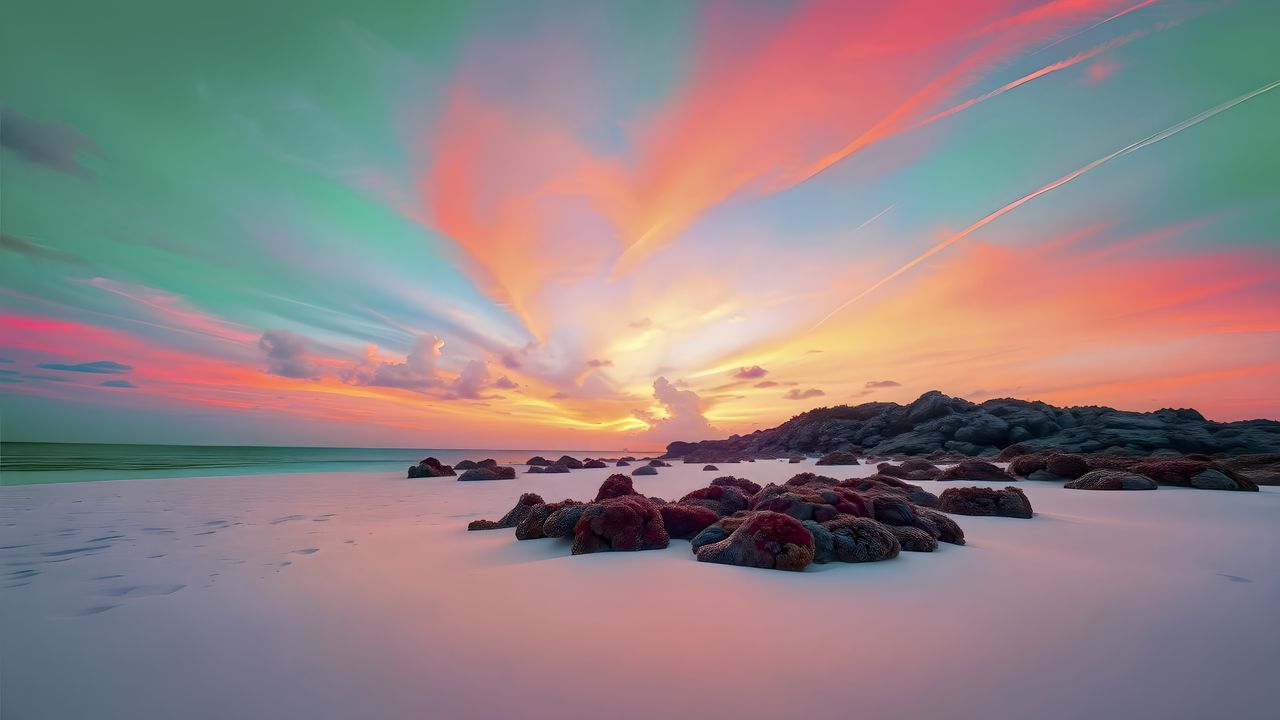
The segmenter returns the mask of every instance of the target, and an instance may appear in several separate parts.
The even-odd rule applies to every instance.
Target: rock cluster
[[[723,458],[788,457],[809,453],[860,452],[864,455],[925,455],[939,451],[969,456],[995,456],[1010,445],[1019,445],[1023,453],[1045,450],[1069,453],[1122,453],[1142,456],[1165,450],[1179,453],[1280,454],[1280,421],[1256,420],[1223,423],[1210,421],[1191,409],[1167,409],[1144,413],[1094,406],[1061,408],[1044,403],[1002,398],[977,403],[931,391],[907,405],[883,402],[815,409],[797,416],[775,428],[713,441],[670,443],[666,458],[696,457],[698,462],[723,462]],[[1269,462],[1274,478],[1277,466],[1274,460]]]
[[[1250,471],[1266,480],[1266,461],[1256,459],[1279,456],[1249,455],[1217,460],[1210,456],[1200,454],[1139,457],[1115,454],[1077,454],[1041,452],[1013,456],[1009,463],[1009,473],[1035,481],[1063,482],[1065,487],[1073,489],[1124,490],[1156,489],[1161,484],[1217,490],[1258,491],[1258,484],[1249,476]]]
[[[434,457],[427,457],[417,464],[408,468],[407,478],[428,478],[435,477],[452,476],[456,475],[455,469],[449,465],[444,465]]]
[[[725,475],[671,503],[638,494],[630,476],[613,474],[602,483],[595,497],[586,503],[570,500],[550,504],[534,493],[522,495],[515,507],[498,521],[479,520],[469,524],[470,531],[515,527],[517,539],[572,537],[572,554],[666,548],[671,538],[688,539],[698,561],[787,570],[802,570],[812,563],[877,561],[893,558],[903,551],[932,552],[942,542],[964,545],[964,533],[951,518],[916,501],[936,503],[938,499],[917,486],[886,476],[840,480],[811,473],[800,473],[783,484],[760,485],[744,478]],[[649,464],[638,469],[657,470]]]

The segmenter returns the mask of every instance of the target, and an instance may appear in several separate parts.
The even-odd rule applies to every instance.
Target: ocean
[[[145,478],[161,478],[257,474],[367,471],[405,473],[408,467],[431,455],[448,465],[466,459],[479,460],[491,457],[503,464],[519,464],[538,454],[553,459],[567,454],[576,457],[617,457],[624,454],[640,455],[645,453],[622,450],[439,449],[167,445],[88,444],[7,442],[0,444],[0,486]]]

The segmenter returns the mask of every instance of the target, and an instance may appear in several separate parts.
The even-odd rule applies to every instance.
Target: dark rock
[[[886,524],[900,526],[909,526],[914,524],[914,513],[912,509],[912,503],[904,496],[893,492],[879,491],[873,491],[863,494],[863,498],[870,502],[873,517],[878,521]]]
[[[626,551],[660,549],[668,546],[669,538],[656,505],[642,496],[626,495],[587,505],[576,524],[572,554],[584,554],[609,550]]]
[[[459,481],[483,481],[488,480],[511,479],[515,479],[515,471],[513,467],[506,466],[492,467],[485,466],[471,469],[464,472],[458,478]]]
[[[679,504],[668,503],[659,506],[659,511],[662,517],[664,525],[670,537],[678,539],[691,539],[710,526],[720,520],[720,515],[713,510],[700,505],[690,504]]]
[[[1010,481],[1016,479],[1004,470],[989,462],[974,460],[966,460],[944,470],[935,478],[940,481]]]
[[[851,478],[840,482],[839,485],[860,492],[875,490],[899,494],[914,504],[933,508],[937,503],[937,496],[925,490],[919,486],[907,483],[898,478],[878,475],[859,478]]]
[[[546,466],[542,470],[543,473],[558,474],[562,474],[571,472],[569,468],[557,462]]]
[[[653,459],[646,464],[651,467],[670,467],[670,464],[659,459]]]
[[[468,459],[464,459],[453,466],[455,470],[468,470],[476,468],[480,466],[474,461]]]
[[[543,466],[550,465],[552,462],[541,456],[534,456],[528,460],[526,464],[530,466]]]
[[[750,498],[742,488],[732,485],[713,485],[693,491],[680,498],[678,504],[696,505],[708,508],[720,516],[727,516],[743,510],[747,509]]]
[[[896,537],[903,551],[914,552],[934,552],[938,547],[938,540],[929,533],[916,527],[884,524],[884,527]]]
[[[601,485],[594,499],[594,502],[600,502],[607,499],[631,495],[638,495],[634,488],[631,478],[622,474],[615,474],[608,477]]]
[[[546,537],[557,537],[572,534],[572,526],[565,532],[560,535],[546,535],[547,519],[555,512],[566,508],[582,506],[582,504],[573,500],[567,499],[557,503],[551,503],[537,504],[532,506],[528,515],[517,524],[515,531],[516,539],[521,541]]]
[[[698,561],[763,568],[799,571],[808,566],[814,559],[814,540],[812,534],[795,518],[777,512],[754,512],[724,539],[713,543],[700,546],[696,551]]]
[[[788,462],[793,464],[803,462],[805,458],[799,455],[794,455],[789,458]]]
[[[848,452],[831,452],[822,456],[815,464],[818,465],[858,465],[859,461],[856,455]]]
[[[570,456],[564,455],[559,458],[556,462],[556,464],[563,466],[571,470],[579,469],[583,469],[583,463],[580,461]]]
[[[902,548],[895,534],[884,525],[870,518],[843,515],[826,522],[805,521],[802,526],[813,536],[815,549],[814,562],[823,563],[836,561],[852,563],[879,561],[896,557]]]
[[[795,475],[784,483],[784,486],[834,486],[840,483],[836,479],[828,476],[818,475],[811,472],[803,472]]]
[[[1090,469],[1087,460],[1082,456],[1075,454],[1054,453],[1049,455],[1045,461],[1045,470],[1053,475],[1067,479],[1076,479],[1087,473]]]
[[[549,538],[569,537],[575,535],[575,526],[586,508],[586,504],[575,501],[566,501],[555,506],[548,506],[548,514],[543,524],[543,536]]]
[[[1190,486],[1205,489],[1250,491],[1258,491],[1258,486],[1246,478],[1237,474],[1226,466],[1213,461],[1177,459],[1179,460],[1149,460],[1132,464],[1129,471],[1149,477],[1162,485]]]
[[[407,478],[424,478],[450,476],[456,475],[454,468],[443,464],[434,457],[428,457],[419,462],[416,466],[409,466]]]
[[[696,553],[702,546],[712,544],[728,538],[730,534],[745,522],[753,513],[743,511],[722,518],[696,535],[690,540],[692,550]]]
[[[658,473],[656,467],[650,466],[642,466],[637,468],[631,473],[633,476],[652,475],[657,475]]]
[[[1280,485],[1280,453],[1242,455],[1221,460],[1219,464],[1232,471],[1237,476],[1248,480],[1257,485]]]
[[[941,542],[959,545],[965,545],[965,537],[962,529],[951,517],[932,509],[916,505],[913,509],[915,520],[912,526],[920,529]]]
[[[949,488],[942,493],[939,498],[938,510],[948,513],[975,516],[996,516],[1018,518],[1032,518],[1032,507],[1024,492],[1013,486],[1008,486],[1002,490],[983,487]]]
[[[539,474],[544,473],[544,468],[540,466],[532,465],[526,469],[526,474]]]
[[[604,462],[597,460],[589,460],[583,463],[583,469],[589,469],[604,468],[608,466]]]
[[[761,486],[747,479],[730,476],[723,476],[714,479],[710,484],[714,486],[733,486],[742,490],[748,497],[758,492],[761,488]]]
[[[1121,470],[1100,469],[1091,471],[1076,479],[1066,482],[1064,487],[1070,489],[1095,490],[1154,490],[1158,488],[1157,483],[1149,477]]]
[[[475,520],[468,524],[468,531],[511,528],[515,527],[530,514],[530,510],[533,506],[545,504],[543,498],[537,494],[526,493],[521,495],[516,505],[498,521],[484,520]]]
[[[626,467],[630,465],[630,462],[624,459],[621,459],[616,462],[616,467]]]
[[[703,471],[718,471],[719,469],[717,466],[708,464],[703,467]]]
[[[766,510],[790,515],[799,520],[813,520],[824,522],[843,514],[869,518],[870,512],[864,499],[857,492],[836,486],[781,486],[769,484],[751,498],[747,509],[761,511]]]

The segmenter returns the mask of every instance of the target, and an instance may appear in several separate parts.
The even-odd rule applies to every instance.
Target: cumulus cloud
[[[778,386],[779,384],[778,382],[770,380],[765,380],[754,384],[753,387],[760,388],[768,388]]]
[[[41,165],[65,173],[82,177],[89,177],[91,172],[79,161],[79,154],[86,152],[102,155],[101,151],[91,138],[68,124],[55,121],[43,121],[29,116],[12,108],[0,106],[0,145],[30,163]]]
[[[749,367],[741,367],[733,373],[733,377],[740,379],[757,379],[762,378],[769,373],[767,370],[757,365]]]
[[[103,374],[118,374],[127,373],[133,370],[132,366],[111,361],[98,361],[76,364],[48,363],[41,363],[36,366],[43,369],[73,372]]]
[[[471,360],[464,367],[462,371],[448,386],[449,391],[456,397],[468,399],[477,399],[481,397],[480,393],[487,387],[489,378],[488,364],[481,360]]]
[[[609,367],[613,366],[613,362],[611,360],[603,359],[592,359],[587,361],[587,366],[594,368]]]
[[[439,337],[429,336],[417,339],[403,363],[382,362],[373,367],[371,377],[368,373],[368,367],[371,363],[368,355],[355,376],[359,384],[419,390],[443,386],[444,382],[437,374],[436,367],[445,343]]]
[[[643,434],[654,441],[686,440],[704,439],[716,432],[702,413],[701,400],[695,392],[681,389],[664,377],[658,377],[654,383],[654,399],[665,411],[665,418],[649,410],[634,410],[633,415],[648,424],[650,428]]]
[[[311,379],[317,377],[317,372],[310,358],[310,344],[305,338],[286,330],[266,330],[259,339],[259,348],[266,356],[269,373],[284,377]]]
[[[864,387],[867,389],[901,387],[901,383],[893,380],[880,380],[878,381],[867,381]]]
[[[787,392],[783,397],[790,400],[801,400],[815,397],[824,396],[825,392],[816,388],[811,388],[803,390],[794,389]]]
[[[138,386],[127,380],[111,380],[100,383],[100,386],[118,388],[136,388]]]
[[[497,388],[509,390],[517,389],[519,387],[517,383],[509,379],[506,375],[502,375],[494,382],[494,386]]]

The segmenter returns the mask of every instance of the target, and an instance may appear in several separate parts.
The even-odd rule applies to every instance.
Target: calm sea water
[[[623,454],[640,454],[623,450],[434,449],[146,445],[0,442],[0,485],[90,481],[118,479],[344,471],[380,471],[401,473],[425,457],[434,456],[446,464],[453,464],[462,460],[492,458],[504,464],[523,463],[535,454],[555,459],[566,454],[578,457],[616,457]]]

